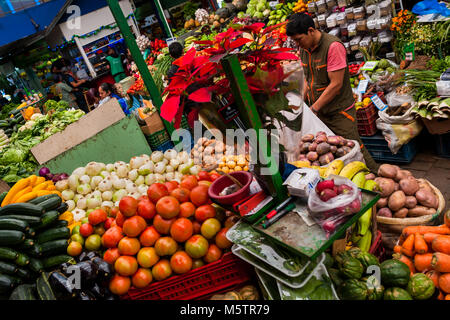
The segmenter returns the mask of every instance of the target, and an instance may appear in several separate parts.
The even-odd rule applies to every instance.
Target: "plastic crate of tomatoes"
[[[354,63],[349,63],[348,68],[349,66],[349,72],[351,76],[358,74],[360,69],[364,64],[364,62],[358,63],[360,62],[352,62]]]
[[[185,274],[171,277],[162,281],[152,283],[148,287],[141,289],[132,288],[120,299],[129,300],[186,300],[201,299],[215,293],[223,291],[225,289],[233,288],[239,284],[243,284],[251,280],[253,276],[253,268],[248,264],[231,253],[226,253],[220,260],[193,270]]]

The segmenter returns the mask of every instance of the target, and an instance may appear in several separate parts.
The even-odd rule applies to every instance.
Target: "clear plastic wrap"
[[[351,216],[359,212],[361,209],[362,198],[361,193],[357,186],[347,178],[334,175],[331,175],[329,178],[321,182],[316,186],[316,190],[310,193],[308,200],[308,208],[310,215],[323,229],[325,231],[328,238],[335,233],[339,226],[346,222]]]

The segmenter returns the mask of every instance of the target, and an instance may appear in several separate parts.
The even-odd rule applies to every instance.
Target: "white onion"
[[[109,172],[105,170],[101,172],[100,173],[99,175],[103,178],[106,178],[110,176],[110,172]]]
[[[112,200],[115,201],[120,201],[123,197],[127,195],[127,191],[124,189],[120,189],[116,191],[113,195]]]
[[[136,192],[137,190],[137,186],[133,183],[127,183],[126,188],[124,189],[126,189],[128,193]]]
[[[141,195],[140,193],[136,192],[132,192],[127,195],[134,198],[137,200]]]
[[[75,194],[74,198],[73,199],[75,203],[77,203],[79,199],[84,198],[83,195],[79,194]]]
[[[155,176],[156,175],[152,173],[152,174],[147,175],[145,178],[145,183],[148,187],[149,186],[154,183],[156,182]]]
[[[89,209],[93,209],[100,206],[102,201],[97,198],[88,198],[86,201],[87,208]]]
[[[197,174],[201,171],[202,167],[199,165],[195,165],[193,166],[189,169],[189,170],[192,175],[199,175]]]
[[[68,179],[69,188],[75,192],[79,184],[79,179],[77,175],[71,175]]]
[[[130,181],[135,181],[137,178],[139,174],[138,173],[137,169],[131,169],[133,170],[129,171],[128,175],[128,179],[132,180]]]
[[[153,162],[156,163],[162,160],[164,156],[164,154],[160,151],[154,151],[153,153],[152,151],[151,157],[150,157]]]
[[[114,164],[107,164],[106,167],[106,171],[110,172],[114,171]]]
[[[126,165],[123,165],[119,166],[116,170],[118,177],[123,178],[127,177],[128,175],[129,170],[128,169]]]
[[[103,179],[98,185],[98,189],[103,192],[106,191],[108,191],[112,189],[112,179],[108,177],[108,178]]]
[[[94,176],[93,178],[92,176],[91,182],[90,184],[92,189],[95,189],[98,185],[103,179],[101,176]]]
[[[91,180],[91,177],[88,175],[84,175],[79,178],[80,184],[89,184]]]
[[[154,170],[155,174],[161,174],[165,172],[166,164],[165,166],[164,162],[159,162],[157,163],[156,164]]]
[[[175,173],[173,171],[171,172],[166,172],[165,175],[165,179],[168,181],[173,181],[175,177]]]
[[[123,161],[118,161],[114,163],[114,170],[117,171],[117,169],[121,166],[126,166],[126,163]]]
[[[180,164],[180,161],[177,159],[171,159],[169,163],[170,165],[171,166],[176,170]]]
[[[122,179],[116,178],[115,180],[114,178],[112,184],[115,189],[124,189],[126,187],[126,183],[124,179]]]
[[[177,151],[173,149],[169,149],[164,152],[164,158],[168,160],[175,159],[177,156]]]
[[[109,201],[111,200],[113,196],[113,192],[109,190],[108,191],[104,191],[102,194],[102,199],[105,201]]]
[[[144,165],[145,161],[146,160],[142,157],[134,157],[132,158],[131,159],[129,164],[132,169],[137,169],[143,165]]]
[[[86,213],[83,209],[77,208],[71,211],[73,215],[75,223],[81,220],[86,217]]]
[[[114,203],[111,201],[103,201],[101,204],[102,207],[107,207],[112,208],[114,207]]]
[[[88,184],[82,184],[77,187],[77,193],[85,195],[91,192],[91,186]]]
[[[76,175],[80,177],[81,176],[85,175],[86,170],[85,169],[84,167],[80,167],[76,169],[72,172],[72,175]]]
[[[64,202],[66,203],[68,207],[67,211],[73,212],[72,211],[75,209],[76,205],[74,201],[72,200],[68,200]]]
[[[142,184],[137,187],[137,191],[142,194],[147,194],[148,186],[144,184]]]
[[[100,190],[96,190],[94,191],[93,191],[91,195],[93,195],[91,196],[97,198],[101,199],[102,193]]]
[[[133,182],[138,186],[145,184],[145,177],[142,175],[141,175]]]
[[[148,162],[141,166],[138,170],[139,175],[147,175],[153,172],[154,170],[154,163],[152,161],[148,161]]]
[[[165,176],[164,176],[161,174],[155,173],[155,178],[156,182],[164,183],[165,181]]]
[[[162,159],[160,163],[163,163],[164,165],[168,165],[169,161],[168,159],[164,158],[163,161]]]
[[[95,162],[89,162],[85,168],[85,174],[89,175],[90,176],[95,176],[99,174],[102,170],[103,168],[99,163]]]
[[[168,172],[174,172],[175,171],[173,167],[169,165],[166,165],[165,170],[166,174]]]
[[[55,184],[56,190],[62,192],[64,190],[69,189],[68,179],[64,179],[66,180],[61,180],[56,182]]]
[[[75,194],[73,190],[67,189],[65,190],[63,190],[61,194],[64,201],[71,200],[74,198]]]
[[[82,209],[86,209],[87,205],[86,200],[86,198],[82,197],[84,198],[81,198],[78,200],[76,206],[77,204],[77,208]]]

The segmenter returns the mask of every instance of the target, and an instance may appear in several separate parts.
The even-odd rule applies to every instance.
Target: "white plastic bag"
[[[423,124],[417,120],[414,120],[408,123],[402,124],[392,124],[384,122],[381,118],[376,120],[376,125],[378,129],[382,131],[383,136],[388,143],[388,147],[393,154],[395,154],[399,151],[401,147],[419,134],[423,128]]]
[[[359,212],[361,209],[362,198],[361,193],[357,186],[350,180],[341,176],[331,175],[329,178],[319,183],[314,191],[310,192],[308,200],[308,208],[310,215],[324,230],[327,234],[327,238],[335,232],[339,226],[349,219],[349,217]],[[334,193],[334,196],[326,201],[322,200],[317,191],[324,193],[323,196],[327,196],[327,193]],[[333,188],[325,190],[322,190],[322,187],[331,181],[335,182]],[[340,188],[346,188],[346,191],[341,191]],[[347,187],[342,187],[344,185]]]
[[[403,115],[399,116],[390,116],[387,112],[388,108],[382,111],[378,111],[379,118],[384,122],[388,124],[407,124],[411,122],[415,119],[411,112],[414,106],[414,103]],[[390,104],[387,105],[391,106]]]
[[[413,104],[414,100],[412,96],[408,94],[397,94],[395,90],[394,90],[390,92],[385,96],[386,100],[388,106],[397,107],[395,106],[400,106],[405,103],[408,103]]]
[[[306,135],[307,134],[315,134],[320,131],[323,131],[328,135],[326,136],[335,135],[316,115],[312,112],[308,106],[304,103],[302,109],[303,109],[302,122],[302,127],[301,132],[302,136]]]

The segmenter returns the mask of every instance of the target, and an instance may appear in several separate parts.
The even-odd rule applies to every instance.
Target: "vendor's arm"
[[[325,106],[337,95],[338,95],[342,87],[346,68],[347,67],[346,50],[342,44],[338,42],[333,42],[330,46],[327,57],[327,68],[328,76],[330,83],[317,101],[313,104],[312,109],[316,112]]]

